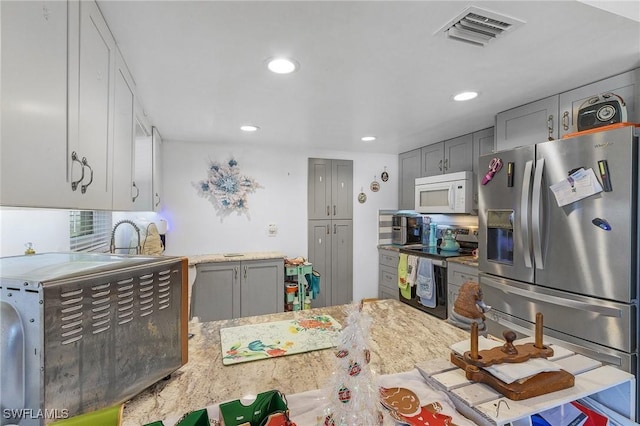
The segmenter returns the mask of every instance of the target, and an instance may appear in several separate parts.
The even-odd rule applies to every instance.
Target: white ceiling
[[[494,125],[495,113],[640,66],[640,1],[586,3],[574,1],[238,1],[97,1],[132,73],[148,117],[166,140],[217,143],[258,144],[276,149],[317,148],[346,151],[363,151],[395,154]],[[470,4],[521,20],[526,24],[481,48],[447,38],[438,30]],[[275,75],[265,68],[267,58],[290,54],[302,67],[292,75]],[[477,99],[463,103],[451,101],[452,94],[469,89],[481,92]],[[260,126],[260,132],[243,134],[238,127],[246,122]],[[373,133],[379,140],[366,143],[359,138]]]

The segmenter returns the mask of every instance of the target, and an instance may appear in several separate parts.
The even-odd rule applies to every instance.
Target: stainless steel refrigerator
[[[565,347],[633,373],[638,380],[639,284],[638,274],[639,252],[638,205],[639,201],[638,132],[634,126],[626,126],[481,156],[479,164],[479,181],[490,168],[499,168],[485,184],[479,183],[479,279],[485,302],[493,308],[487,314],[488,333],[500,336],[504,329],[512,329],[519,334],[533,335],[536,311],[543,313],[545,341],[560,343]]]

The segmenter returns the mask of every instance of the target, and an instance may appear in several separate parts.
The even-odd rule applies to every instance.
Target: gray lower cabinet
[[[190,317],[198,316],[201,322],[275,313],[284,311],[284,259],[269,259],[248,261],[203,263],[196,265],[196,276],[192,290]]]
[[[398,251],[381,248],[379,250],[379,286],[378,297],[381,299],[399,299],[398,272],[399,253]]]
[[[457,298],[460,289],[463,284],[468,281],[478,282],[478,268],[473,266],[467,265],[460,263],[449,261],[447,264],[448,308],[448,312],[453,312],[454,303]],[[486,302],[489,306],[490,303]]]
[[[312,302],[312,307],[323,307],[350,303],[353,299],[353,229],[352,220],[308,220],[308,252],[309,260],[313,265],[313,269],[320,273],[320,294]]]

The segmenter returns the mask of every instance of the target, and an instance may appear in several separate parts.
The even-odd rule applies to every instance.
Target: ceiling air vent
[[[438,35],[443,33],[449,38],[466,42],[480,46],[484,46],[491,41],[512,31],[524,23],[523,21],[493,12],[471,6],[467,8],[438,31]]]

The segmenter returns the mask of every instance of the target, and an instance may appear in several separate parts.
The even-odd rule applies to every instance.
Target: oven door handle
[[[455,210],[454,207],[454,192],[455,188],[454,184],[451,184],[448,193],[448,200],[449,208],[452,212]]]

